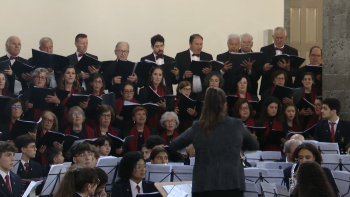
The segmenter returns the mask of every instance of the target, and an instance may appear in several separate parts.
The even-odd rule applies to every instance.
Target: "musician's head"
[[[37,151],[36,144],[35,145],[36,140],[31,136],[28,134],[24,134],[26,135],[22,135],[16,138],[15,143],[15,144],[19,151],[20,152],[22,153],[22,159],[23,161],[27,161],[30,159],[35,158],[36,152]]]
[[[98,177],[98,178],[100,181],[95,191],[95,196],[98,197],[107,196],[106,191],[105,193],[105,188],[108,182],[108,176],[105,171],[98,167],[93,168],[97,171]]]
[[[80,143],[72,147],[70,151],[71,155],[73,158],[73,162],[78,165],[91,166],[92,161],[93,157],[92,149],[90,144],[85,142],[86,143]]]
[[[201,35],[197,34],[192,34],[194,35],[191,35],[189,40],[190,50],[195,54],[200,54],[202,50],[203,44],[203,37]]]
[[[139,152],[133,151],[135,152],[129,152],[124,155],[120,163],[119,168],[119,177],[122,179],[127,180],[131,179],[132,180],[136,183],[138,183],[144,179],[146,174],[147,166],[143,157]]]
[[[50,147],[52,148],[48,148],[45,153],[47,160],[50,165],[55,165],[64,163],[64,158],[62,153],[62,149],[61,149],[57,147]]]
[[[302,144],[303,143],[299,140],[291,139],[289,140],[284,143],[284,147],[283,151],[287,157],[287,162],[291,162],[294,161],[293,156],[295,150],[298,146]]]
[[[152,164],[168,164],[169,160],[169,155],[167,151],[165,149],[161,148],[157,148],[153,150],[152,151],[150,156],[150,160]]]
[[[164,143],[165,145],[164,139],[157,135],[151,135],[151,136],[147,138],[146,142],[147,148],[151,150],[152,151],[157,148],[164,148]]]
[[[98,138],[94,141],[94,144],[97,148],[99,150],[99,154],[102,156],[108,156],[110,154],[112,142],[111,138],[106,135],[107,136],[102,136]]]
[[[156,55],[160,56],[164,55],[164,48],[165,44],[164,37],[159,34],[156,35],[151,38],[151,48],[153,49],[153,53]]]
[[[330,120],[335,118],[338,117],[341,109],[341,105],[339,100],[335,98],[327,98],[322,101],[322,111],[321,109],[322,117],[323,119],[327,119]]]
[[[300,164],[306,161],[312,161],[316,162],[321,165],[322,161],[322,157],[320,152],[313,144],[307,143],[303,143],[296,148],[293,155],[293,159],[298,159],[299,164]]]
[[[116,44],[115,51],[115,55],[116,55],[118,60],[127,61],[129,53],[129,44],[126,42],[119,42]]]
[[[287,39],[287,32],[285,28],[283,27],[276,27],[273,32],[272,39],[273,37],[274,43],[276,46],[277,47],[283,47]]]
[[[12,144],[8,142],[4,141],[0,141],[0,170],[7,173],[8,172],[13,168],[15,161],[14,155],[18,151],[16,147]]]
[[[88,38],[86,34],[78,34],[75,38],[75,45],[77,49],[77,53],[78,52],[81,54],[85,54],[88,48]]]

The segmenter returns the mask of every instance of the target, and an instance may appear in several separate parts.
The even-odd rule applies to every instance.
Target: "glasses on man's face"
[[[249,110],[249,107],[240,107],[240,110],[245,111],[245,110]]]
[[[14,109],[22,109],[22,106],[20,105],[11,105],[11,108]]]
[[[5,77],[1,77],[0,80],[1,81],[6,81],[6,78]]]
[[[41,80],[46,80],[46,77],[42,76],[35,76],[36,79]]]
[[[174,119],[170,119],[172,120],[165,120],[164,122],[169,124],[170,123],[175,123],[177,121]]]
[[[147,169],[149,167],[145,164],[143,165],[137,165],[134,167],[138,170],[142,168]]]
[[[111,118],[111,114],[101,114],[100,116],[103,118]]]
[[[123,92],[126,94],[133,94],[135,92],[132,90],[124,90]]]
[[[93,83],[98,84],[102,84],[102,81],[93,81]]]
[[[54,123],[54,119],[44,118],[43,119],[43,120],[49,123]]]
[[[91,157],[92,157],[92,153],[90,151],[89,153],[85,154],[87,153],[82,153],[77,156],[79,157],[88,157],[86,156]]]
[[[184,91],[191,91],[191,88],[183,88]]]
[[[82,113],[78,112],[79,113],[72,113],[73,118],[74,117],[78,117],[82,116]]]
[[[117,50],[117,52],[126,54],[130,52],[126,50]]]

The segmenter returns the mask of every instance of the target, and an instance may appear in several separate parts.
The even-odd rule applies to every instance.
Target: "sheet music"
[[[189,196],[187,197],[191,197],[192,195],[192,185],[190,184],[183,184],[179,185],[166,185],[162,186],[164,190],[168,193],[168,197],[169,197],[171,191],[172,193],[175,188],[176,191],[180,191],[179,190],[184,192]]]
[[[247,197],[256,197],[258,196],[258,192],[256,188],[256,184],[253,182],[245,181],[246,190],[245,191],[244,196]]]
[[[190,181],[192,181],[193,175],[193,167],[195,166],[187,165],[178,166],[174,165],[176,166],[172,166],[172,168],[177,176],[174,175],[174,177],[173,182]],[[178,176],[181,180],[180,180],[176,177]]]
[[[171,175],[169,175],[171,172],[172,167],[171,165],[155,164],[147,164],[148,167],[146,173],[146,181],[159,182],[170,182]]]
[[[340,154],[339,147],[338,143],[330,143],[322,142],[318,142],[319,149],[320,149],[322,154]]]
[[[191,157],[193,158],[190,158],[190,165],[194,166],[195,164],[195,157]]]
[[[266,183],[266,180],[260,180],[260,174],[263,177],[268,177],[268,174],[266,170],[265,169],[253,168],[244,168],[245,180],[249,182],[254,182],[256,185],[256,187],[258,194],[262,194],[262,189],[261,191],[260,183],[261,181],[265,181]],[[257,181],[258,180],[260,181]]]
[[[16,174],[17,174],[18,169],[20,161],[21,161],[22,153],[15,153],[14,157],[15,157],[14,165],[12,170],[11,171]]]
[[[67,165],[60,164],[56,165],[52,165],[49,172],[46,180],[40,195],[42,196],[49,195],[50,195],[55,192],[63,178],[67,170],[70,166],[71,165]]]
[[[330,169],[331,171],[335,170],[339,171],[340,169],[339,170],[339,165],[340,155],[336,154],[325,154],[327,155],[322,155],[322,159],[323,161],[321,165],[323,166],[321,167],[326,167]]]
[[[281,152],[279,151],[262,151],[262,159],[265,161],[272,161],[279,160],[281,157]]]
[[[288,197],[289,195],[289,194],[286,187],[277,185],[273,183],[269,183],[263,182],[262,181],[261,186],[264,192],[264,196],[267,197],[275,197],[275,194],[280,197]]]
[[[100,157],[97,163],[96,167],[98,167],[105,171],[108,176],[108,180],[107,184],[112,184],[114,176],[116,171],[116,167],[120,162],[122,158],[122,157],[107,156],[105,157]],[[116,176],[116,181],[118,176]]]
[[[257,168],[268,169],[283,169],[283,170],[287,168],[288,167],[293,165],[293,163],[281,162],[257,162]]]
[[[270,169],[266,170],[268,175],[267,176],[265,179],[270,183],[274,183],[278,185],[282,185],[284,176],[283,170],[275,169]]]
[[[27,197],[29,195],[34,193],[34,197],[35,195],[35,189],[44,181],[31,181],[26,190],[22,196],[23,197]]]
[[[350,174],[349,172],[339,171],[332,171],[333,177],[337,186],[339,190],[340,196],[349,197],[350,197],[350,192],[348,193],[348,192],[350,185]],[[347,192],[348,194],[346,194]]]

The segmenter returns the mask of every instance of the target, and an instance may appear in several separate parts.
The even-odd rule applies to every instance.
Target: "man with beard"
[[[164,41],[164,37],[159,34],[157,34],[151,38],[151,47],[153,51],[153,53],[147,56],[141,58],[140,62],[141,61],[149,60],[155,62],[159,65],[167,64],[172,62],[176,60],[175,59],[171,57],[164,55],[164,48],[165,46]],[[173,90],[172,87],[173,84],[177,84],[178,83],[179,75],[179,71],[176,67],[170,72],[174,75],[170,76],[164,76],[165,82],[167,87],[171,90]]]

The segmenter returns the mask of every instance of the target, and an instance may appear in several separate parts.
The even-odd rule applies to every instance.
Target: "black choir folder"
[[[280,131],[272,129],[269,133],[267,137],[266,138],[266,142],[264,143],[269,144],[275,144],[279,145],[283,142],[281,142],[282,137],[284,139],[286,136],[286,132],[282,131]]]
[[[136,197],[162,197],[162,195],[158,192],[151,192],[153,193],[149,193],[137,194]]]
[[[107,133],[108,137],[110,137],[112,141],[113,147],[117,148],[121,148],[124,143],[128,144],[135,136],[131,135],[132,136],[128,136],[123,139],[120,138],[113,135],[109,133]]]
[[[9,70],[9,66],[11,66],[10,59],[3,61],[0,62],[0,71]]]
[[[148,116],[147,118],[151,118],[155,116],[155,115],[158,111],[159,110],[159,106],[157,104],[153,103],[146,103],[142,104],[129,102],[130,101],[125,101],[123,105],[122,109],[119,115],[123,117],[125,119],[130,120],[132,117],[132,112],[135,107],[140,106],[144,107],[147,110]]]
[[[246,126],[247,129],[252,133],[256,132],[254,133],[258,136],[262,136],[264,133],[266,129],[266,127],[258,127]]]
[[[101,68],[100,67],[101,62],[96,59],[93,57],[87,54],[84,54],[77,64],[76,67],[77,68],[86,73],[90,73],[88,69],[89,66],[93,66],[97,69]]]
[[[297,107],[299,110],[300,112],[302,109],[306,109],[310,108],[312,110],[314,109],[314,105],[306,99],[304,98],[302,98],[297,105]]]
[[[91,111],[91,114],[95,116],[96,110],[99,105],[110,105],[115,113],[116,111],[115,95],[112,91],[111,93],[105,94],[104,94],[101,96],[90,95],[89,98],[90,99],[88,105]]]
[[[55,105],[52,103],[47,103],[45,99],[48,95],[54,96],[54,90],[53,90],[49,88],[42,88],[34,86],[35,87],[31,88],[31,92],[29,100],[30,101],[28,102],[33,104],[33,108],[42,110],[46,110],[51,108]]]
[[[18,137],[22,135],[29,133],[27,132],[35,133],[36,130],[38,125],[42,120],[42,118],[41,118],[37,121],[39,122],[28,121],[20,120],[16,120],[10,132],[10,140],[14,140]]]
[[[38,144],[42,145],[46,145],[48,149],[49,148],[54,146],[53,144],[54,142],[58,142],[58,143],[62,144],[63,142],[68,144],[72,143],[71,144],[75,141],[79,139],[78,137],[71,135],[66,135],[62,133],[58,132],[51,131],[47,131],[41,139]]]
[[[157,103],[161,101],[166,101],[167,107],[168,105],[168,104],[173,102],[175,100],[176,96],[174,95],[169,94],[167,95],[161,96],[156,93],[158,92],[155,92],[151,86],[149,86],[150,92],[150,102],[153,103]]]
[[[303,58],[298,56],[283,54],[278,55],[274,56],[270,63],[272,66],[273,64],[273,70],[280,68],[278,65],[278,62],[283,62],[284,59],[286,62],[290,61],[290,68],[298,69],[303,63],[306,60]]]
[[[291,99],[293,95],[294,91],[294,89],[289,87],[276,85],[275,90],[273,92],[272,96],[276,97],[276,98],[280,99],[281,102],[283,102],[283,99],[287,97],[287,98]]]
[[[147,82],[150,74],[149,74],[151,69],[155,66],[157,66],[157,64],[155,64],[147,62],[138,62],[137,64],[136,62],[135,69],[135,73],[138,77],[146,82]]]
[[[118,61],[115,68],[115,72],[113,76],[121,76],[121,82],[125,82],[129,76],[133,76],[133,75],[135,71],[135,65],[137,65],[133,62],[129,61],[118,60]]]
[[[16,60],[12,66],[13,67],[11,67],[13,71],[16,74],[14,75],[20,76],[24,73],[31,73],[34,69],[35,68],[29,65],[19,61],[20,60]]]
[[[232,69],[236,72],[240,72],[244,70],[246,68],[243,66],[240,65],[245,61],[249,62],[248,61],[252,62],[255,61],[253,65],[254,67],[257,66],[261,65],[263,61],[263,53],[261,52],[252,52],[250,53],[230,53],[229,56],[229,62],[232,63]]]
[[[309,65],[305,65],[305,72],[309,72],[313,73],[316,78],[319,74],[320,75],[322,76],[322,68],[323,68],[320,64],[320,66]]]
[[[180,94],[179,100],[180,98],[180,100],[178,104],[179,113],[179,117],[188,117],[192,116],[188,114],[187,111],[188,108],[192,108],[193,109],[196,105],[197,104],[196,100],[194,100],[188,97],[181,93]]]
[[[86,102],[89,98],[91,96],[87,95],[77,94],[72,94],[69,98],[67,102],[66,103],[66,107],[69,108],[73,107],[74,106],[79,106],[79,103],[84,102]]]
[[[301,132],[291,131],[287,133],[290,135],[299,134],[304,136],[305,138],[309,138],[310,136],[314,136],[315,128],[316,128],[316,124],[311,127]]]
[[[67,98],[67,97],[70,92],[70,91],[60,89],[56,89],[56,95],[61,102]]]
[[[7,115],[5,113],[7,105],[8,102],[13,99],[13,98],[5,96],[2,96],[1,94],[0,99],[0,120],[4,120],[3,117],[4,119]]]
[[[35,67],[51,68],[55,70],[56,71],[62,71],[64,67],[65,67],[69,65],[69,60],[67,57],[59,55],[47,53],[39,50],[33,49],[32,48],[33,63]]]
[[[201,76],[199,77],[204,78],[206,76],[203,72],[202,70],[205,68],[210,68],[211,66],[211,61],[208,61],[202,60],[200,61],[192,61],[189,67],[189,70],[194,74],[192,75]]]

